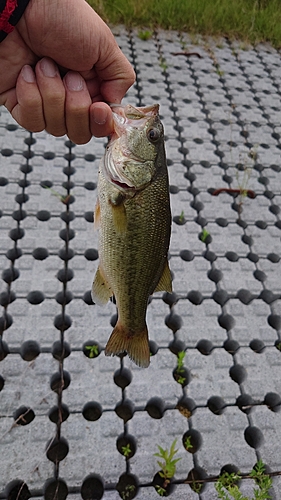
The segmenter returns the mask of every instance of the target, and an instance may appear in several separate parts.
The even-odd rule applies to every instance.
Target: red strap
[[[17,0],[7,0],[6,6],[0,15],[0,31],[4,31],[6,33],[10,33],[14,30],[14,26],[9,23],[10,18],[17,6]]]

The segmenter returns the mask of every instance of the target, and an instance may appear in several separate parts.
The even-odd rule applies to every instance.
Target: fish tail
[[[113,330],[105,349],[105,353],[107,356],[120,354],[126,351],[128,355],[139,367],[148,367],[150,363],[150,351],[148,339],[148,332],[146,324],[141,332],[133,332],[118,322]]]

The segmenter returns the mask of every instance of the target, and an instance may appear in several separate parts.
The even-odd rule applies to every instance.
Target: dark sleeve
[[[30,0],[0,0],[0,42],[4,40],[8,34],[12,32],[15,26],[20,19],[26,7]]]

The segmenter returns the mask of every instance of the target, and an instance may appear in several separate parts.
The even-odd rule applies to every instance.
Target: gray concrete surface
[[[115,488],[122,473],[136,475],[139,485],[137,497],[143,500],[159,498],[151,482],[157,470],[157,445],[167,448],[177,439],[179,461],[175,477],[177,485],[170,498],[180,500],[210,500],[218,498],[213,483],[208,481],[200,493],[196,493],[184,482],[192,469],[205,471],[207,479],[217,475],[226,464],[233,464],[243,473],[248,473],[261,458],[270,471],[281,471],[281,353],[281,223],[280,219],[281,191],[281,124],[280,53],[265,44],[252,49],[241,44],[163,32],[146,42],[121,28],[113,28],[119,44],[136,69],[137,81],[124,100],[138,106],[159,102],[165,128],[173,217],[182,216],[184,224],[173,222],[169,264],[173,272],[174,297],[155,294],[148,308],[147,317],[150,337],[157,347],[148,370],[139,369],[127,358],[106,358],[102,350],[97,358],[89,359],[83,352],[83,343],[96,342],[103,349],[111,331],[111,321],[116,311],[113,302],[103,308],[88,304],[89,291],[98,262],[95,251],[85,251],[98,248],[98,235],[93,229],[91,213],[95,204],[97,178],[98,165],[106,140],[93,138],[88,145],[76,146],[68,142],[66,137],[56,139],[45,133],[32,134],[17,126],[5,109],[0,110],[0,264],[2,275],[0,282],[2,347],[0,377],[0,499],[55,498],[55,494],[46,492],[47,481],[61,478],[67,485],[65,492],[59,490],[57,498],[79,499],[85,478],[90,474],[99,474],[104,482],[104,500],[116,500],[121,497]],[[173,379],[173,372],[177,362],[172,340],[181,341],[180,348],[186,350],[184,365],[189,371],[189,382],[184,388]],[[135,438],[137,452],[127,462],[117,449],[116,440],[124,431]],[[201,442],[195,454],[189,453],[183,448],[182,437],[189,430],[196,430]],[[96,401],[103,408],[99,419],[91,421],[84,417],[83,409],[89,401]],[[165,409],[158,419],[151,417],[145,405],[154,397],[161,398]],[[50,420],[50,409],[67,404],[68,418],[57,424]],[[114,374],[122,366],[132,377],[123,389],[114,382]],[[194,412],[182,414],[176,406],[183,395],[194,400]],[[53,355],[53,343],[67,342],[69,356],[57,360]],[[115,405],[128,399],[133,407],[128,419],[117,414]],[[25,426],[15,413],[23,405],[36,416]],[[60,442],[52,462],[47,456],[48,445],[56,437],[66,441],[68,449]],[[65,205],[49,190],[42,187],[46,180],[60,195],[71,194],[72,198]],[[222,188],[254,191],[254,198],[231,192],[211,193]],[[59,382],[65,370],[64,390],[55,392],[51,378],[57,373]],[[253,481],[243,480],[240,491],[253,498]],[[279,476],[273,479],[272,498],[281,499]],[[24,489],[11,491],[10,482],[19,480],[27,485],[29,493]],[[25,354],[23,348],[29,340],[36,341],[35,352],[29,347]],[[197,52],[193,56],[172,55],[184,51]],[[86,498],[100,498],[92,491]]]

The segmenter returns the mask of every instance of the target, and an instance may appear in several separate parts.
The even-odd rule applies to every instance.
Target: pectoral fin
[[[123,233],[126,231],[127,227],[127,219],[126,210],[124,204],[125,203],[122,203],[118,205],[112,205],[112,212],[113,222],[115,229],[117,233]]]
[[[94,213],[94,229],[98,229],[100,225],[100,206],[99,199],[97,199],[97,200]]]
[[[169,268],[168,261],[167,259],[165,265],[165,266],[161,277],[155,289],[155,292],[164,291],[172,293],[172,283],[171,272]]]
[[[91,294],[93,302],[99,305],[105,305],[113,294],[112,290],[99,267],[97,270],[92,287],[92,290]]]

